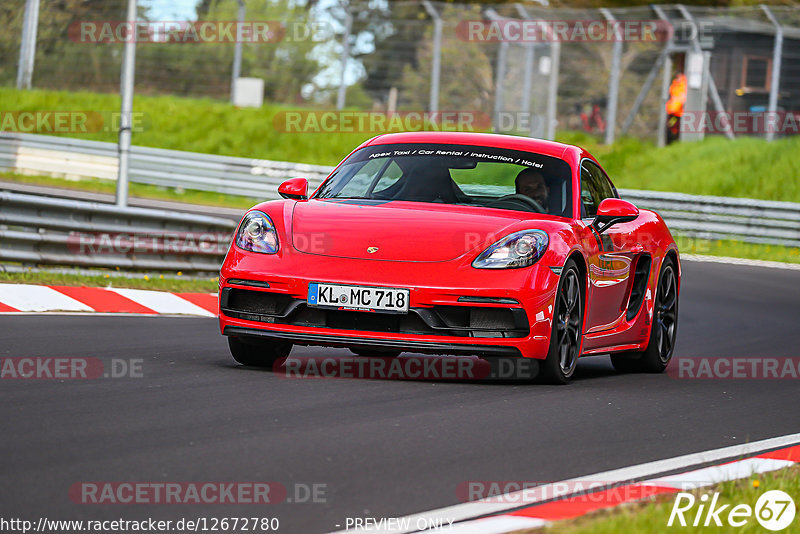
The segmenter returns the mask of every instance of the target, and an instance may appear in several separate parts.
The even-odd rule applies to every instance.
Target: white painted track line
[[[692,261],[710,263],[715,263],[755,267],[772,268],[787,270],[796,270],[800,271],[800,264],[796,263],[790,263],[774,261],[746,259],[740,258],[691,254],[680,254],[681,261]]]
[[[642,482],[643,485],[667,487],[671,487],[682,490],[688,490],[711,485],[726,481],[749,477],[754,474],[762,473],[776,470],[794,465],[791,461],[757,458],[751,458],[743,460],[664,477]]]
[[[608,485],[643,479],[704,464],[734,459],[800,443],[800,433],[766,439],[754,442],[694,453],[570,479],[541,486],[541,494],[551,496],[566,484],[576,484],[581,483],[583,488],[593,483]],[[536,499],[532,499],[529,491],[520,491],[493,498],[459,504],[401,517],[402,524],[416,525],[418,521],[422,522],[434,518],[440,518],[446,521],[462,521],[490,514],[497,514],[537,503]],[[415,529],[394,530],[373,528],[357,530],[359,532],[391,532],[395,534],[406,534],[419,531]],[[344,534],[347,530],[340,530],[333,534]],[[566,496],[571,493],[565,493],[561,496]]]

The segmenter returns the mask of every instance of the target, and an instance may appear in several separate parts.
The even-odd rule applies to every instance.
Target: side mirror
[[[281,197],[286,199],[303,200],[307,200],[308,181],[304,178],[294,178],[285,181],[279,186],[278,191]]]
[[[599,234],[615,224],[633,221],[638,217],[639,211],[637,207],[631,203],[617,198],[607,198],[601,202],[598,208],[596,216],[592,224]]]

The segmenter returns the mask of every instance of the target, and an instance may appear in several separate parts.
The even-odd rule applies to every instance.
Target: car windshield
[[[392,201],[396,200],[453,204],[542,213],[565,217],[572,216],[571,168],[564,160],[539,154],[489,147],[433,144],[392,144],[366,147],[353,153],[322,186],[314,198],[325,199],[367,199],[377,201]]]

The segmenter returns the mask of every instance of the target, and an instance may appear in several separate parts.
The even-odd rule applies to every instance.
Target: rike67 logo
[[[721,527],[726,526],[736,528],[746,526],[754,520],[765,529],[776,532],[785,530],[791,525],[795,517],[796,509],[794,501],[790,495],[780,490],[771,490],[762,494],[756,502],[754,507],[748,504],[723,504],[719,502],[720,495],[716,492],[711,495],[705,494],[698,497],[690,493],[682,492],[677,494],[667,523],[668,527],[676,526],[687,527]]]

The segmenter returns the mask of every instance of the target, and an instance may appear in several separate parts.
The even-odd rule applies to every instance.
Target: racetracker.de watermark
[[[92,233],[74,232],[69,234],[67,238],[67,249],[74,254],[90,255],[165,254],[183,255],[200,254],[217,255],[226,253],[231,240],[231,233],[225,232],[188,232],[155,231],[139,233],[108,233],[104,232]]]
[[[114,358],[107,360],[94,357],[5,357],[0,359],[0,379],[6,380],[27,379],[48,379],[65,380],[111,378],[140,378],[144,377],[143,368],[143,359],[137,358],[128,359]]]
[[[622,502],[638,501],[663,493],[663,488],[643,484],[619,485],[615,482],[605,481],[573,481],[551,482],[520,480],[478,480],[461,482],[456,489],[456,494],[460,502],[481,501],[495,503],[529,504],[558,499],[568,498],[570,502],[592,503],[613,505]]]
[[[84,481],[73,484],[68,491],[70,500],[77,504],[247,504],[259,505],[288,503],[299,504],[317,504],[327,502],[327,483],[294,483],[287,486],[279,482],[269,481],[245,481],[237,482],[223,481],[167,482],[123,481]]]
[[[372,357],[293,357],[277,360],[273,367],[274,372],[283,378],[338,378],[392,380],[477,380],[481,381],[502,380],[532,380],[537,376],[539,368],[537,360],[529,358],[495,358],[483,359],[475,357],[439,356],[414,356],[382,357],[378,355]]]
[[[181,44],[240,43],[264,44],[284,42],[324,42],[335,35],[334,29],[330,23],[323,21],[280,21],[274,20],[241,22],[235,21],[135,21],[108,20],[110,21],[75,21],[68,26],[68,38],[75,43],[100,44],[122,43],[133,41],[140,43]]]
[[[385,112],[351,111],[317,111],[294,110],[278,112],[273,119],[273,125],[276,131],[283,133],[370,133],[375,134],[399,132],[432,131],[448,131],[471,132],[486,131],[491,128],[491,118],[487,113],[474,111],[441,111],[437,112],[417,111]]]
[[[599,19],[573,20],[526,20],[505,19],[492,21],[476,20],[460,21],[456,28],[456,34],[461,40],[471,42],[501,42],[524,43],[553,42],[612,42],[616,41],[653,43],[669,41],[674,33],[673,26],[662,20],[629,20],[611,21]]]
[[[734,134],[749,135],[771,133],[781,135],[795,135],[800,133],[800,111],[755,112],[749,111],[734,112],[724,111],[710,111],[700,112],[684,111],[680,121],[680,131],[686,133],[697,133],[720,134],[730,132]]]
[[[670,377],[680,379],[749,379],[753,380],[766,379],[800,379],[800,357],[722,357],[675,357],[670,363],[667,369],[667,373]]]
[[[119,131],[122,115],[118,112],[90,111],[53,110],[26,111],[0,111],[0,131],[6,132],[33,133],[47,134],[51,133],[70,134],[88,134],[102,132],[114,132]],[[131,131],[135,133],[145,131],[146,114],[139,112],[131,112]]]

